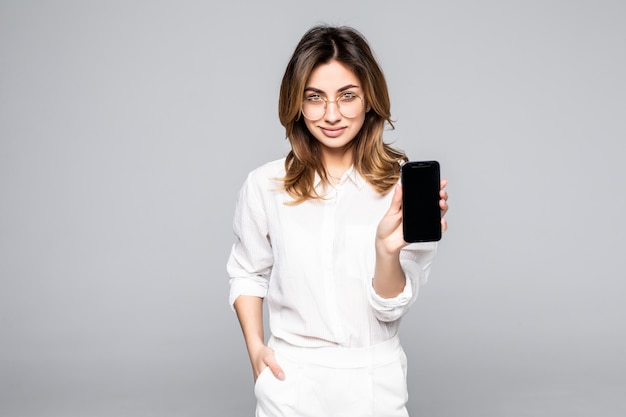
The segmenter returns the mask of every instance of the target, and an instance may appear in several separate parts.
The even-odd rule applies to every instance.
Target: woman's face
[[[317,101],[323,107],[325,103],[318,100],[326,100],[326,110],[318,120],[314,120],[304,117],[305,123],[309,131],[320,143],[325,150],[339,150],[349,144],[355,137],[360,130],[365,120],[365,107],[360,80],[351,70],[341,63],[333,60],[328,63],[317,66],[311,73],[305,87],[303,100]],[[337,103],[338,99],[345,100],[341,113]]]

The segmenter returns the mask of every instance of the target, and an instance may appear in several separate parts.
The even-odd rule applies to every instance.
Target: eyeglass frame
[[[310,99],[311,97],[304,98],[301,103],[301,107],[300,112],[303,117],[309,120],[314,122],[322,119],[325,115],[328,108],[328,103],[336,103],[338,112],[344,117],[349,119],[356,118],[359,114],[352,116],[347,116],[342,113],[341,108],[339,104],[340,99],[346,94],[352,94],[356,98],[360,99],[364,111],[365,107],[365,103],[364,99],[360,96],[352,92],[346,91],[338,96],[335,100],[329,100],[321,95],[318,96],[324,101],[324,111],[320,117],[316,119],[312,119],[307,117],[303,111],[304,103]]]

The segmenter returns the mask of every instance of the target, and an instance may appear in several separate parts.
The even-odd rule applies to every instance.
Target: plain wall
[[[0,415],[9,417],[252,416],[254,408],[252,376],[239,326],[228,304],[228,280],[224,266],[233,240],[231,221],[237,193],[248,171],[265,162],[284,156],[289,148],[277,117],[278,86],[287,61],[301,35],[314,23],[349,24],[366,34],[388,78],[396,129],[385,136],[413,159],[438,159],[449,182],[449,225],[429,282],[402,324],[401,336],[409,358],[410,410],[415,417],[590,416],[626,416],[626,295],[624,141],[626,137],[626,3],[617,0],[365,1],[59,1],[0,0]]]

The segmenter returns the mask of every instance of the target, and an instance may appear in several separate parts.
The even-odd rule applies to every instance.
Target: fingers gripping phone
[[[440,241],[442,235],[441,226],[441,210],[439,205],[440,197],[440,167],[438,161],[409,161],[404,164],[401,169],[403,226],[404,240],[409,243],[418,242]]]

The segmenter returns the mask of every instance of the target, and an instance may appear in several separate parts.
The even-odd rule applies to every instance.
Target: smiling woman
[[[353,28],[318,26],[307,32],[297,46],[284,74],[279,99],[280,119],[286,130],[292,149],[285,158],[270,162],[252,171],[241,189],[234,219],[235,240],[227,265],[230,278],[230,301],[240,321],[256,383],[257,417],[338,415],[360,417],[407,417],[406,358],[398,336],[399,320],[415,300],[419,285],[427,280],[437,243],[406,244],[402,231],[401,189],[398,185],[401,164],[408,159],[403,152],[384,143],[382,135],[386,124],[391,124],[389,99],[385,80],[364,37]],[[266,345],[261,305],[266,298],[268,302],[271,334]],[[444,214],[447,209],[447,193],[441,188],[439,203]]]

